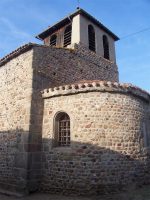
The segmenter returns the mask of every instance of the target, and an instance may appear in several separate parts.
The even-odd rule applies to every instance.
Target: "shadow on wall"
[[[15,130],[1,131],[0,134],[0,185],[1,189],[5,189],[6,191],[10,191],[22,193],[26,193],[27,191],[27,186],[28,166],[28,140],[29,132],[24,131],[21,129],[17,129]]]
[[[102,194],[110,192],[116,192],[128,187],[134,186],[138,186],[149,183],[149,172],[147,155],[140,152],[133,158],[129,155],[124,155],[116,151],[114,151],[108,148],[103,148],[97,145],[93,145],[88,143],[80,143],[71,141],[71,147],[58,147],[50,148],[52,141],[48,141],[47,139],[43,139],[42,166],[42,177],[40,189],[44,191],[48,191],[56,193],[57,192],[65,194],[71,194],[75,193],[79,195],[85,195],[89,194],[93,195]],[[139,159],[136,158],[139,157]]]
[[[102,148],[99,146],[86,143],[79,143],[71,141],[71,147],[58,147],[50,148],[52,141],[43,138],[43,143],[30,143],[28,139],[29,133],[22,130],[17,129],[5,132],[0,132],[0,156],[1,160],[0,167],[0,185],[1,189],[8,189],[6,190],[26,194],[33,190],[33,189],[52,193],[85,195],[102,194],[109,192],[116,192],[121,190],[128,186],[134,185],[139,186],[143,184],[149,184],[149,161],[146,154],[140,156],[141,152],[133,158],[129,155],[124,155],[108,148]],[[31,183],[35,184],[30,189]],[[139,160],[135,157],[139,157]]]

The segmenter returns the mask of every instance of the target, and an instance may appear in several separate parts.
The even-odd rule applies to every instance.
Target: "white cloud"
[[[3,17],[1,17],[0,20],[1,28],[3,28],[3,33],[8,31],[11,36],[12,37],[16,38],[19,39],[17,38],[24,39],[30,39],[32,36],[28,33],[20,29],[8,19]]]

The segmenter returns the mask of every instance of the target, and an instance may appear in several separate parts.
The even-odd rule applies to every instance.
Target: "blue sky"
[[[80,0],[80,6],[96,18],[113,32],[121,38],[120,41],[116,42],[116,50],[117,62],[120,74],[120,82],[128,82],[138,86],[146,90],[150,91],[150,29],[134,35],[127,37],[126,36],[139,31],[150,27],[150,0]],[[46,28],[75,10],[77,6],[77,0],[0,0],[0,57],[2,57],[18,47],[26,43],[31,42],[39,43],[39,41],[33,37]]]

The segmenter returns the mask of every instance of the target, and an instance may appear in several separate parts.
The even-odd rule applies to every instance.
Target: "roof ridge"
[[[24,44],[11,52],[2,58],[0,60],[0,66],[1,66],[5,63],[9,61],[11,59],[15,57],[21,53],[25,52],[32,48],[34,46],[43,46],[45,45],[41,45],[36,43],[29,42],[29,43]]]
[[[4,63],[9,59],[11,59],[11,57],[15,57],[13,56],[23,51],[24,50],[28,49],[28,48],[33,46],[35,44],[33,43],[28,43],[26,44],[25,44],[19,47],[8,54],[2,58],[0,60],[0,66]]]

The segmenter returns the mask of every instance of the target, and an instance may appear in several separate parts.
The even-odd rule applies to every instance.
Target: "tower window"
[[[104,54],[104,58],[109,59],[110,58],[109,53],[109,44],[108,39],[106,35],[103,35],[103,44]]]
[[[95,31],[93,26],[91,25],[89,25],[88,28],[88,35],[89,45],[89,49],[95,52],[96,48],[95,47]]]
[[[57,114],[55,120],[55,140],[56,146],[64,146],[62,147],[70,146],[70,118],[68,114],[64,112],[61,112]]]
[[[72,26],[70,25],[68,26],[67,26],[64,32],[64,47],[66,47],[71,44],[71,38],[72,30]]]
[[[50,46],[56,46],[57,36],[58,35],[52,35],[50,39]]]

